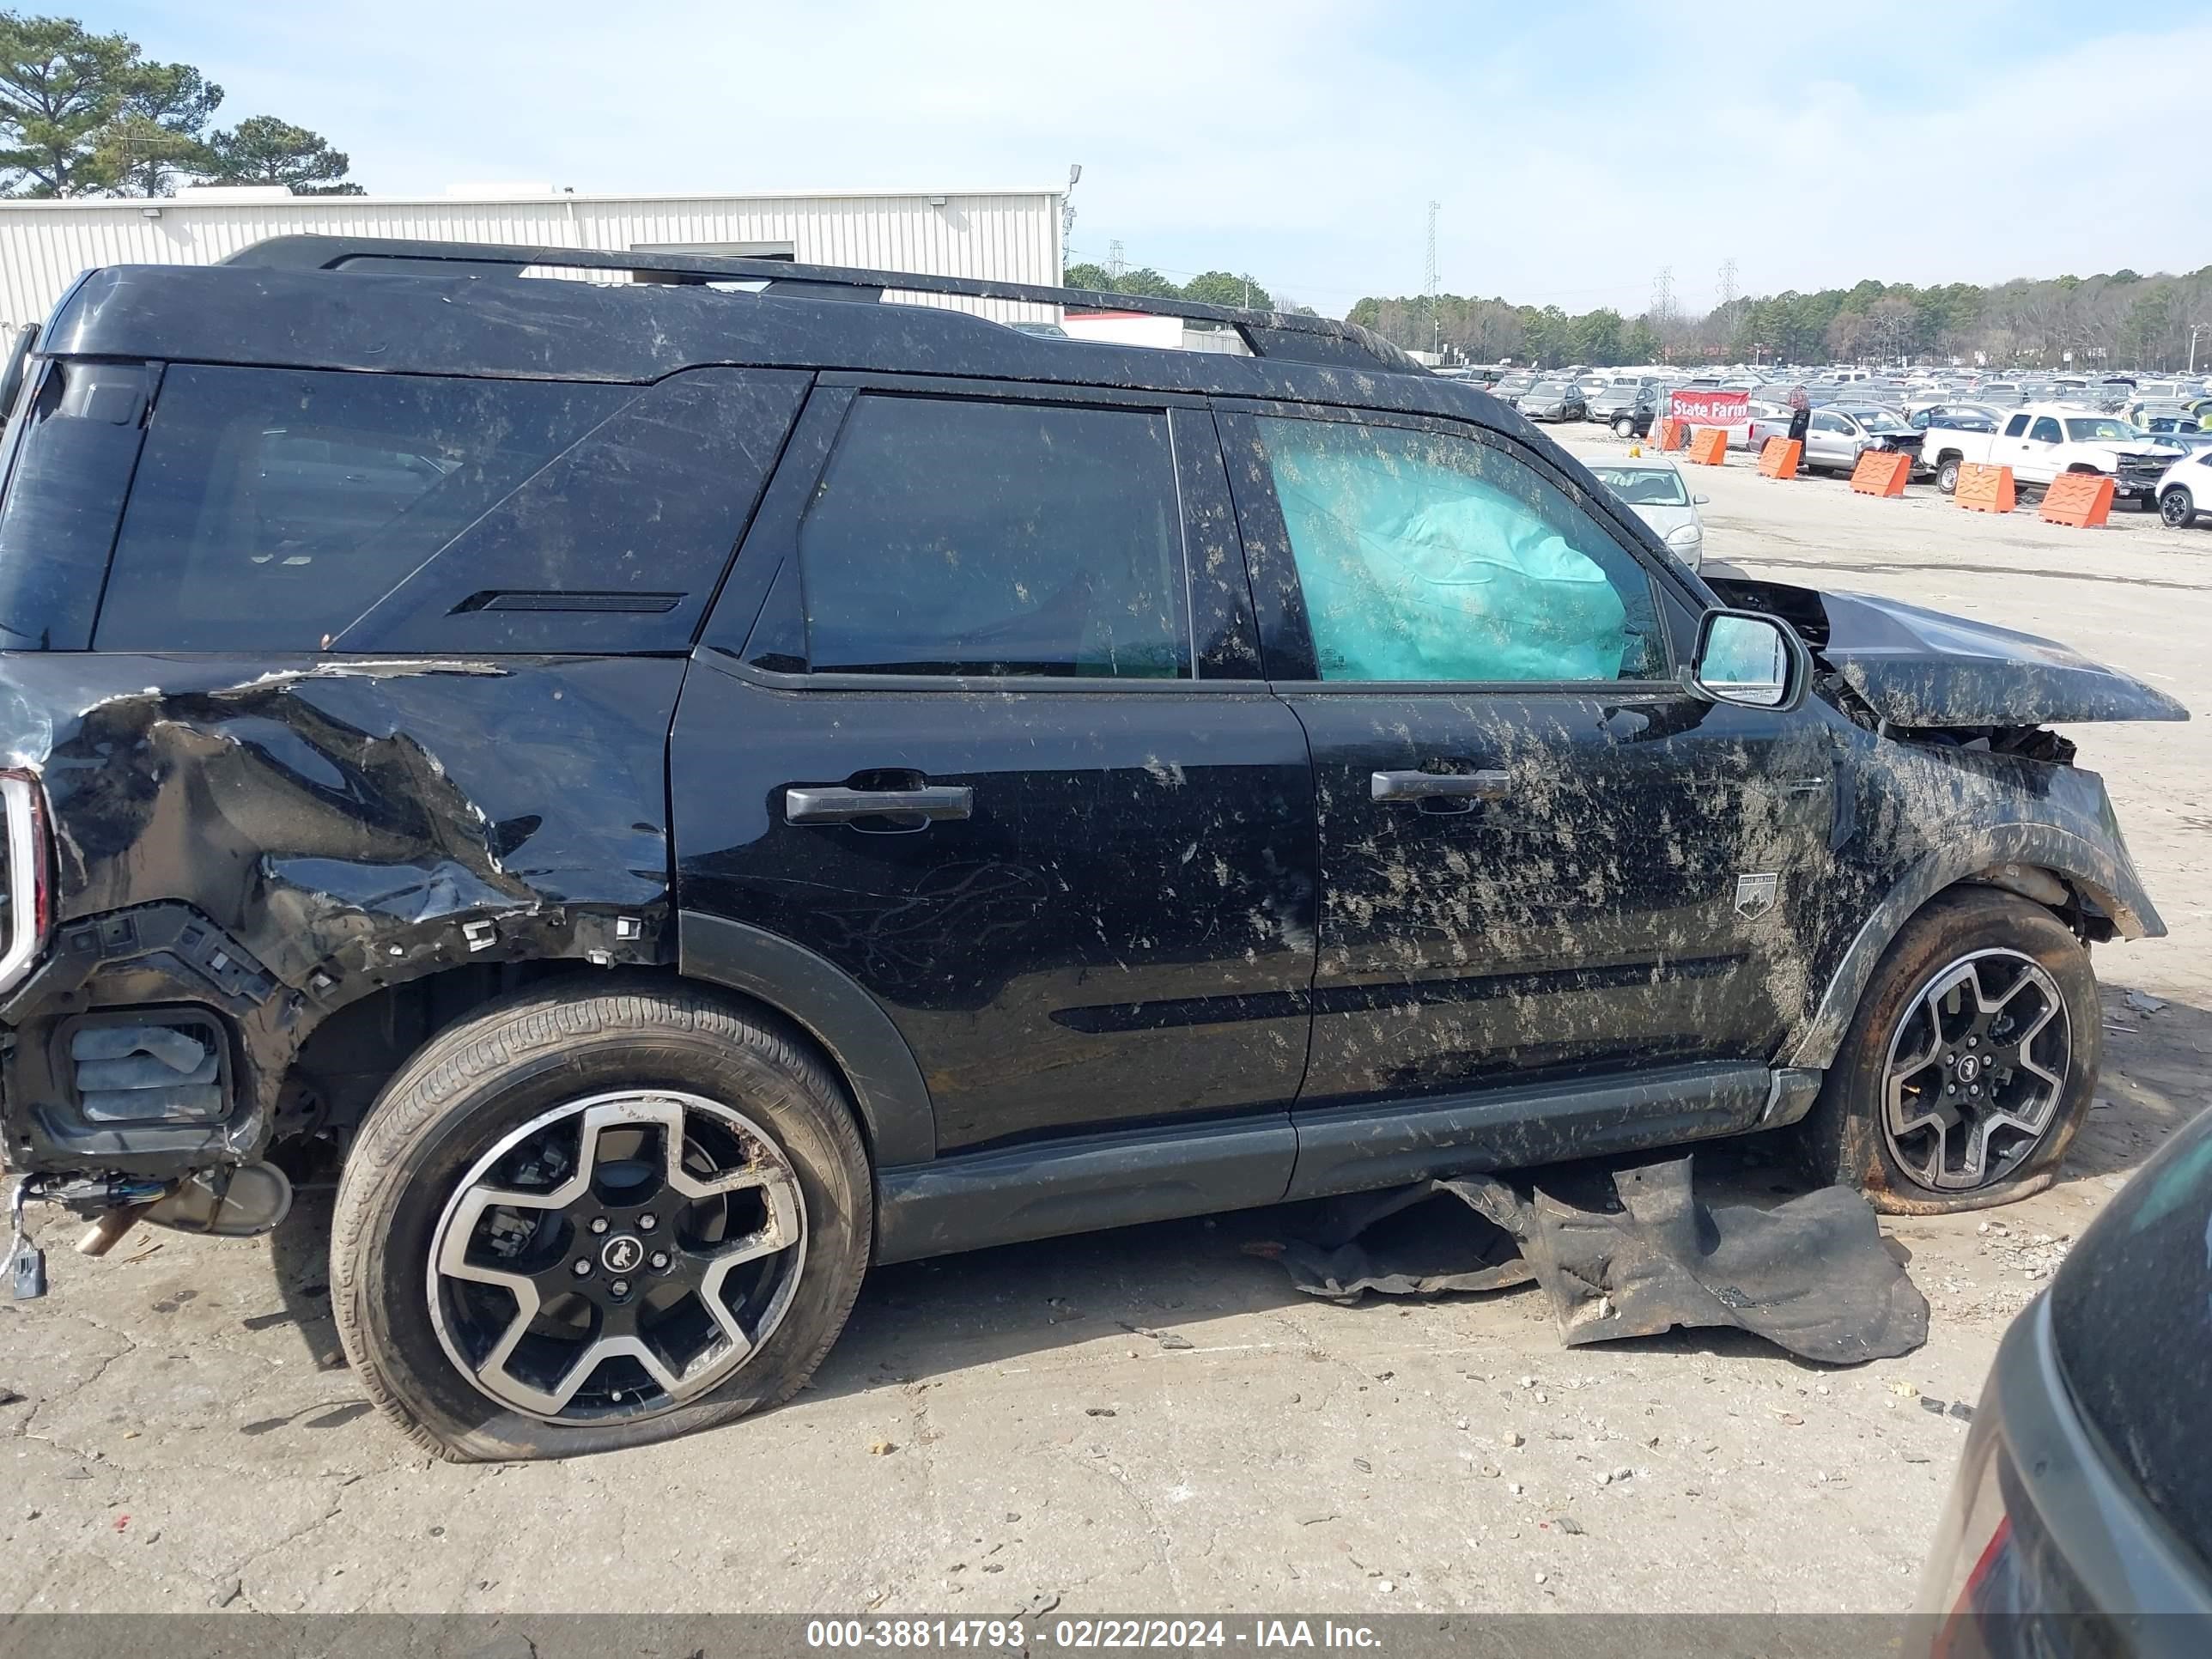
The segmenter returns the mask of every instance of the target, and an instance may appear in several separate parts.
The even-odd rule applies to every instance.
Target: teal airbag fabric
[[[1522,470],[1498,459],[1495,480],[1480,473],[1490,456],[1480,445],[1409,431],[1334,422],[1267,419],[1261,422],[1324,679],[1515,681],[1617,679],[1632,642],[1624,603],[1598,562],[1567,542],[1534,504],[1504,486],[1536,483]]]

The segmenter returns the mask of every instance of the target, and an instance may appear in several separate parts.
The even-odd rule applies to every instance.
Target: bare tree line
[[[1952,362],[2000,368],[2081,367],[2169,370],[2188,368],[2193,341],[2199,367],[2212,367],[2212,265],[2186,275],[2141,275],[2129,269],[2091,276],[2018,279],[1986,288],[1961,283],[1923,287],[1864,281],[1850,288],[1741,297],[1698,317],[1647,313],[1631,319],[1609,307],[1572,316],[1555,307],[1516,306],[1502,299],[1440,295],[1433,304],[1425,296],[1363,299],[1347,315],[1403,345],[1423,348],[1438,336],[1453,354],[1470,361],[1601,365],[1652,362]]]

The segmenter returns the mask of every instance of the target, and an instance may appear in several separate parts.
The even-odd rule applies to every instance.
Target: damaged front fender
[[[1806,1017],[1782,1051],[1784,1065],[1822,1068],[1832,1063],[1880,960],[1907,920],[1938,894],[1964,883],[2002,886],[2050,906],[2087,939],[2162,937],[2166,928],[2135,870],[2101,777],[2072,765],[1959,745],[1893,741],[1854,731],[1833,840],[1836,854],[1812,924],[1820,941]]]
[[[2073,744],[2043,728],[2049,724],[2189,719],[2187,708],[2151,687],[2050,641],[1888,599],[1709,573],[1708,584],[1730,605],[1763,610],[1790,623],[1814,654],[1823,697],[1850,720],[1831,840],[1832,867],[1808,922],[1819,940],[1802,1018],[1781,1051],[1779,1064],[1820,1068],[1832,1062],[1880,959],[1908,919],[1941,892],[1965,883],[2001,886],[2052,908],[2087,939],[2160,937],[2166,930],[2136,872],[2102,779],[2072,764]]]
[[[2162,938],[2166,932],[2117,837],[2108,843],[2050,822],[2014,822],[1992,824],[1960,824],[1941,849],[1929,852],[1906,871],[1875,902],[1827,981],[1824,994],[1800,1035],[1788,1064],[1822,1068],[1832,1062],[1883,953],[1909,919],[1938,894],[1965,883],[2004,887],[2045,903],[2087,899],[2121,939]],[[2070,775],[2093,787],[2099,802],[2106,801],[2101,782],[2092,775]]]
[[[22,653],[7,659],[0,754],[43,780],[54,843],[54,936],[43,960],[0,1006],[11,1040],[6,1066],[8,1152],[18,1169],[100,1169],[152,1176],[252,1158],[268,1142],[286,1072],[310,1034],[330,1015],[370,994],[463,964],[576,960],[605,965],[672,962],[664,744],[685,664],[679,659],[260,659]],[[126,1007],[211,1013],[233,1050],[228,1111],[200,1124],[96,1121],[86,1115],[68,1044],[73,1032]]]

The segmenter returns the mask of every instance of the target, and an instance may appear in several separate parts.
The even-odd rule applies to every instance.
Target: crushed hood
[[[2035,726],[2123,720],[2185,720],[2190,711],[2176,700],[2133,678],[2044,638],[1874,595],[1826,592],[1737,578],[1716,578],[1711,583],[1726,599],[1779,614],[1798,629],[1816,653],[1884,721],[1912,727]]]

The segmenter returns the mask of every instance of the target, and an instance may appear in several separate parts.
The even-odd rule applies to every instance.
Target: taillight
[[[2017,1577],[2017,1565],[2013,1559],[2014,1534],[2011,1516],[2000,1513],[1996,1524],[1982,1546],[1930,1645],[1930,1659],[1990,1659],[2007,1650],[2008,1623],[2021,1614],[2012,1587]]]
[[[12,988],[23,976],[47,939],[52,919],[45,797],[37,776],[26,771],[0,771],[0,847],[4,847],[5,869],[0,872],[0,895],[5,895],[4,938],[0,938],[0,993]]]
[[[1997,1468],[2003,1454],[1996,1436],[1978,1422],[1967,1441],[1920,1589],[1919,1611],[1943,1621],[1930,1647],[1937,1659],[1978,1651],[1969,1634],[1975,1603],[2010,1545],[2011,1528]]]

